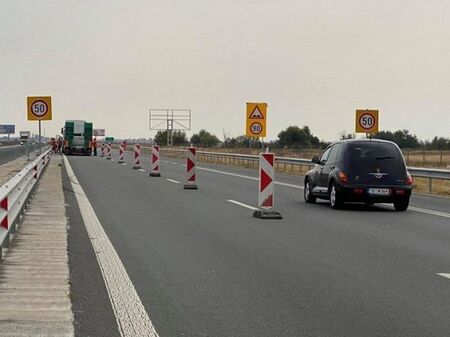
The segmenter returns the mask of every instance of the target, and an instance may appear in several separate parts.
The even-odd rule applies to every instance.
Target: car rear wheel
[[[341,208],[343,203],[341,199],[342,199],[340,195],[337,190],[336,185],[334,182],[331,186],[329,194],[330,198],[330,204],[331,208],[336,209],[337,209]]]
[[[403,200],[395,201],[394,203],[394,207],[396,211],[406,211],[409,205],[409,199],[405,199]]]
[[[309,179],[306,179],[304,186],[304,199],[306,203],[315,203],[316,201],[316,197],[314,197],[311,193],[311,189],[312,191],[311,185],[309,181]]]

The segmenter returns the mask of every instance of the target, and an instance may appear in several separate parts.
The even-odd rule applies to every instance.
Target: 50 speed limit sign
[[[52,113],[51,96],[43,96],[41,97],[27,97],[27,112],[28,120],[52,120]]]
[[[379,110],[356,110],[356,121],[355,132],[360,133],[375,133],[379,131]]]

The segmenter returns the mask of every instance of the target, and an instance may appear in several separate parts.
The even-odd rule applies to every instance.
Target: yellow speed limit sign
[[[247,103],[246,116],[246,137],[266,137],[266,132],[267,110],[267,103]]]
[[[356,110],[356,120],[355,133],[374,133],[379,132],[379,110]]]
[[[32,97],[28,96],[27,99],[27,112],[28,120],[52,120],[52,113],[51,96],[42,96]]]

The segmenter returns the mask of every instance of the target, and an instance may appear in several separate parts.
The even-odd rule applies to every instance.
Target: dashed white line
[[[445,278],[450,279],[450,273],[437,273],[437,275],[438,275]]]
[[[179,181],[167,178],[165,179],[168,181],[176,184],[180,184],[180,182]]]
[[[147,172],[145,170],[141,168],[142,169],[137,169],[142,172]]]
[[[80,212],[96,256],[106,287],[119,330],[122,337],[146,336],[147,337],[159,337],[144,307],[128,274],[111,242],[105,232],[91,204],[73,171],[67,158],[64,156],[65,165],[70,182],[79,206]]]
[[[409,205],[408,210],[426,214],[438,216],[448,218],[450,218],[450,213],[443,212],[432,210],[410,206]],[[393,207],[393,205],[391,204],[384,203],[380,205],[391,207]]]
[[[259,210],[258,208],[251,206],[241,202],[229,199],[227,200],[226,201],[240,206],[251,210]]]

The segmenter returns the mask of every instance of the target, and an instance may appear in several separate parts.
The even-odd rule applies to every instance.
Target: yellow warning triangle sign
[[[264,117],[260,110],[259,111],[258,105],[256,105],[252,113],[250,114],[249,119],[264,119]]]

